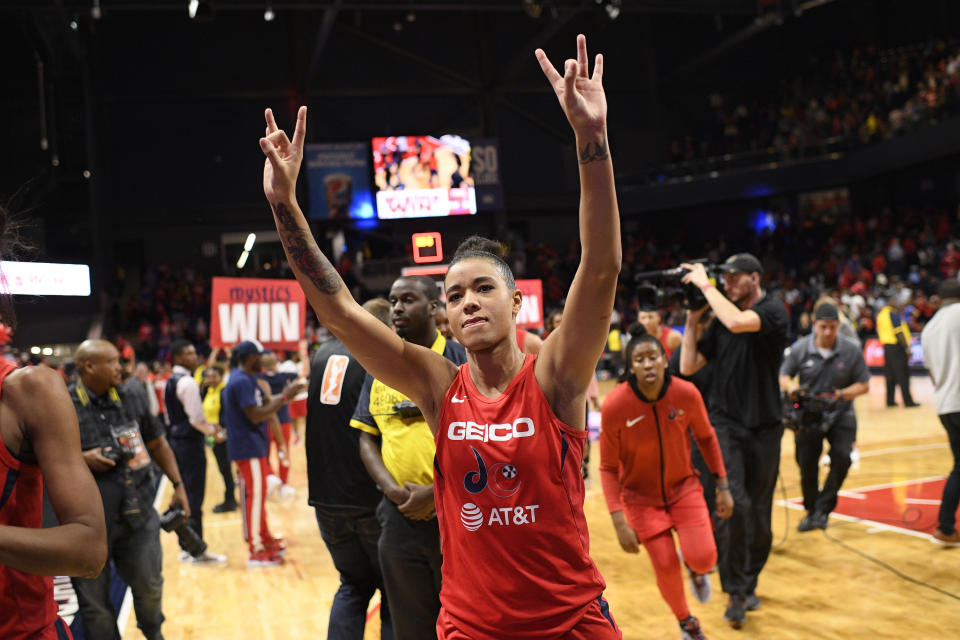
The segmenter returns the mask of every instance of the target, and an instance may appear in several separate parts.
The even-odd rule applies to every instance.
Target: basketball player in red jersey
[[[107,549],[105,520],[99,491],[81,455],[78,420],[63,380],[54,369],[40,366],[17,370],[13,364],[0,360],[0,485],[3,489],[0,493],[0,638],[7,640],[57,640],[71,637],[68,627],[58,617],[51,576],[60,575],[91,577],[98,575],[105,562]],[[60,525],[42,530],[42,504],[45,487]],[[6,214],[0,208],[0,229],[6,225]]]
[[[601,595],[605,584],[588,553],[588,531],[582,508],[584,493],[579,464],[585,440],[585,408],[587,387],[605,343],[621,261],[620,225],[607,135],[602,56],[597,55],[593,75],[589,75],[585,37],[577,37],[577,59],[567,59],[561,76],[541,49],[535,53],[575,133],[581,186],[580,225],[582,259],[567,298],[564,324],[546,340],[538,356],[524,355],[516,343],[515,320],[523,302],[507,263],[474,239],[460,247],[445,278],[448,317],[456,339],[467,348],[468,362],[459,368],[433,351],[402,340],[356,304],[329,260],[319,251],[294,195],[306,133],[306,108],[300,108],[292,141],[277,127],[271,111],[266,110],[267,132],[259,142],[265,155],[264,186],[288,260],[321,322],[343,342],[371,375],[413,399],[437,438],[435,497],[443,541],[442,608],[436,630],[440,640],[523,638],[605,640],[622,637]]]
[[[665,350],[655,334],[641,334],[630,341],[627,348],[627,362],[624,380],[607,397],[602,406],[601,455],[600,469],[603,489],[620,544],[626,552],[639,552],[638,540],[648,550],[661,594],[679,620],[683,640],[705,640],[698,621],[691,614],[684,595],[681,566],[675,550],[672,529],[677,531],[683,557],[691,573],[691,583],[697,600],[707,602],[710,594],[709,572],[717,562],[712,521],[703,496],[702,488],[692,466],[688,430],[692,432],[717,483],[717,516],[725,519],[732,515],[734,503],[728,485],[720,447],[701,396],[692,383],[668,376]]]
[[[682,334],[675,330],[664,324],[659,309],[653,306],[645,306],[640,309],[637,319],[639,323],[643,325],[648,334],[652,335],[658,338],[664,348],[668,362],[673,351],[677,349],[682,342]]]

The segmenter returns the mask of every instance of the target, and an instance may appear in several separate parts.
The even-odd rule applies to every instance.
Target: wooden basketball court
[[[913,378],[914,397],[923,405],[918,409],[884,408],[883,378],[874,377],[870,395],[857,399],[859,463],[851,470],[841,502],[852,515],[832,516],[828,530],[799,534],[795,527],[804,512],[781,503],[800,495],[791,434],[785,435],[781,465],[782,480],[773,517],[776,545],[758,586],[763,608],[750,614],[743,630],[733,631],[722,618],[727,602],[713,573],[714,598],[704,606],[690,598],[692,613],[699,617],[708,638],[825,639],[877,638],[904,639],[953,636],[960,623],[960,549],[941,548],[922,533],[935,527],[939,487],[952,462],[945,434],[933,410],[932,387],[928,379]],[[303,446],[294,449],[291,482],[299,491],[292,504],[269,503],[270,528],[286,535],[290,549],[285,567],[248,570],[239,514],[214,514],[209,511],[222,495],[222,483],[211,455],[204,518],[205,535],[211,550],[228,555],[229,565],[219,569],[180,564],[175,535],[162,533],[164,556],[164,634],[167,640],[232,640],[251,637],[266,640],[325,639],[330,605],[339,581],[306,500],[306,482]],[[619,547],[597,480],[588,489],[585,509],[591,532],[591,552],[608,584],[606,594],[614,617],[627,640],[679,638],[676,622],[657,589],[648,557],[624,554]],[[125,638],[141,638],[131,611],[122,625]],[[379,619],[373,610],[365,639],[379,638]],[[598,478],[594,453],[591,478]],[[917,581],[954,594],[952,598]],[[169,500],[170,487],[165,487],[164,507]],[[613,384],[602,383],[604,394]]]

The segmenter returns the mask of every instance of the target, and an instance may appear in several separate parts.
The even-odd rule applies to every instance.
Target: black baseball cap
[[[839,321],[839,313],[837,307],[831,303],[826,303],[826,302],[816,307],[814,314],[814,319],[818,320]]]
[[[263,349],[259,342],[247,340],[240,343],[234,347],[234,352],[241,360],[251,355],[263,353]]]
[[[725,273],[751,273],[755,272],[759,273],[763,273],[763,268],[759,260],[753,255],[749,253],[739,253],[731,256],[718,268]]]

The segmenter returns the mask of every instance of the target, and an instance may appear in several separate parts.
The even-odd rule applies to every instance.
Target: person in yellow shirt
[[[207,421],[219,427],[218,432],[222,436],[214,440],[212,446],[219,470],[223,478],[225,487],[224,501],[213,507],[213,513],[222,513],[235,511],[238,507],[235,495],[235,485],[230,463],[226,448],[225,433],[221,416],[222,407],[221,398],[221,392],[227,384],[220,366],[207,366],[203,371],[203,408]]]
[[[876,320],[878,337],[884,349],[884,370],[886,382],[886,403],[888,407],[896,406],[895,397],[895,386],[900,386],[902,399],[905,407],[914,407],[919,406],[912,398],[910,393],[909,354],[911,335],[907,324],[900,315],[899,309],[893,301],[889,301],[878,314]]]
[[[399,640],[415,640],[436,637],[435,627],[440,608],[441,562],[440,537],[434,502],[433,481],[435,442],[428,425],[417,407],[403,394],[374,379],[368,373],[350,424],[361,431],[359,441],[360,456],[368,472],[385,494],[376,510],[381,532],[378,544],[378,553],[384,585],[391,610],[399,613],[392,616],[395,638]],[[458,365],[466,363],[466,352],[460,344],[447,340],[436,328],[436,316],[439,303],[437,285],[429,277],[400,277],[393,283],[389,296],[392,309],[392,320],[398,335],[407,341],[434,350]]]

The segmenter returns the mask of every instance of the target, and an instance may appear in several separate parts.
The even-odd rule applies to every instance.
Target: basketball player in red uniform
[[[301,107],[292,141],[276,125],[271,111],[266,110],[267,133],[259,142],[266,157],[263,183],[288,260],[321,322],[344,343],[370,374],[414,400],[437,438],[435,494],[444,555],[438,637],[442,640],[522,638],[612,640],[621,636],[602,597],[605,584],[588,553],[588,533],[583,511],[584,486],[579,471],[585,439],[585,408],[587,387],[605,343],[621,261],[620,227],[612,164],[608,150],[602,56],[597,55],[593,75],[589,75],[585,37],[577,37],[577,59],[566,59],[562,76],[539,49],[535,53],[575,133],[581,186],[580,227],[582,259],[568,295],[563,325],[546,340],[538,356],[523,355],[516,342],[515,319],[523,302],[507,263],[475,239],[468,240],[456,253],[445,279],[448,318],[456,339],[467,348],[468,362],[460,368],[433,351],[404,341],[357,305],[328,259],[319,251],[294,194],[305,141],[306,108]]]
[[[684,560],[691,573],[691,584],[698,600],[705,603],[710,594],[709,572],[717,562],[712,521],[704,499],[701,485],[692,467],[689,434],[691,430],[717,484],[717,516],[723,518],[732,516],[733,505],[719,444],[701,396],[692,383],[668,375],[665,350],[655,335],[643,334],[632,339],[628,345],[625,379],[606,398],[602,406],[601,455],[600,469],[603,489],[621,547],[629,553],[638,553],[640,541],[650,556],[661,594],[679,620],[683,640],[705,640],[698,621],[691,614],[684,595],[681,566],[675,550],[672,529],[677,531]]]
[[[643,306],[638,313],[638,322],[643,325],[648,334],[652,335],[658,338],[664,348],[668,362],[673,351],[677,349],[682,342],[682,334],[668,326],[664,324],[660,311],[654,306]]]
[[[0,360],[0,486],[4,487],[0,493],[0,638],[7,640],[59,640],[72,638],[66,624],[58,617],[51,576],[60,575],[91,577],[98,575],[105,562],[107,550],[106,526],[100,493],[81,455],[78,420],[63,380],[57,372],[47,367],[39,366],[16,370],[14,364]],[[60,525],[42,530],[42,504],[45,487]],[[5,215],[0,209],[0,227],[4,227]]]

